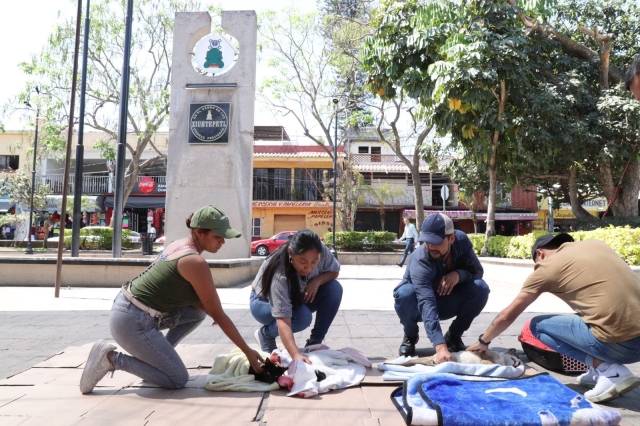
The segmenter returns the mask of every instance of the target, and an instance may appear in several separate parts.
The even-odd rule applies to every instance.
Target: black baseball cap
[[[556,242],[560,245],[567,242],[575,242],[572,236],[566,233],[560,233],[556,235],[550,233],[542,236],[538,237],[533,245],[531,255],[532,253],[532,259],[535,263],[536,255],[536,250],[543,248],[553,242]]]

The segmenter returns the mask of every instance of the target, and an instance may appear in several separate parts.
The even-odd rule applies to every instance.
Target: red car
[[[267,239],[259,240],[255,241],[251,243],[251,250],[252,254],[256,254],[260,256],[265,256],[272,252],[285,243],[295,234],[299,231],[285,231],[277,234]]]

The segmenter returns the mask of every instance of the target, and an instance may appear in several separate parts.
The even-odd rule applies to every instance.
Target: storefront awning
[[[495,213],[495,221],[507,221],[511,220],[518,221],[534,221],[538,219],[538,213]],[[424,213],[425,219],[429,214],[442,213],[448,216],[453,220],[473,219],[473,212],[468,210],[451,210],[445,211],[425,210]],[[404,210],[404,217],[416,218],[416,210]],[[487,215],[486,213],[477,213],[476,216],[477,220],[482,221],[486,221]]]
[[[166,197],[133,197],[129,196],[125,204],[124,208],[139,208],[143,209],[160,208],[165,208]],[[106,196],[104,202],[104,207],[114,207],[114,196]]]
[[[538,220],[538,213],[495,213],[495,221],[533,221]],[[478,220],[483,221],[487,219],[487,213],[478,213],[476,216]]]
[[[7,199],[0,199],[0,213],[7,213],[11,208],[15,206],[15,203],[10,201]]]

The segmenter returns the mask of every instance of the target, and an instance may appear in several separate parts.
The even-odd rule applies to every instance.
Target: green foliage
[[[173,25],[176,12],[207,10],[217,12],[212,8],[203,7],[199,0],[136,0],[134,5],[130,73],[130,90],[128,100],[128,116],[127,131],[135,134],[135,140],[127,143],[130,161],[125,174],[125,202],[141,171],[167,156],[159,154],[151,159],[142,160],[142,153],[148,150],[158,129],[166,127],[169,114]],[[70,92],[72,76],[74,41],[76,22],[74,16],[62,17],[55,22],[47,42],[41,51],[19,65],[26,76],[27,83],[22,93],[12,102],[11,109],[15,112],[23,112],[23,103],[28,100],[31,104],[40,109],[43,124],[38,143],[53,153],[63,154],[66,138],[60,137],[68,125]],[[87,88],[85,122],[87,126],[107,134],[110,141],[117,140],[117,114],[120,101],[120,87],[125,29],[126,2],[119,0],[98,0],[91,3],[91,24],[88,47]],[[98,149],[108,159],[113,155],[104,141],[98,144]],[[34,95],[36,85],[40,91],[39,96]]]
[[[467,234],[467,235],[471,242],[473,247],[474,252],[479,256],[484,245],[485,235],[483,234]]]
[[[20,170],[13,172],[0,173],[0,197],[7,197],[13,202],[26,206],[30,206],[31,188],[31,176]],[[36,181],[34,189],[34,211],[46,210],[47,202],[45,197],[51,193],[49,186]]]
[[[80,249],[85,250],[111,250],[113,242],[113,229],[104,227],[96,228],[89,227],[80,229],[80,235],[79,239],[80,245]],[[131,248],[131,231],[127,229],[122,229],[122,248]],[[64,242],[64,246],[66,249],[70,249],[72,236],[69,235],[65,235]]]
[[[640,217],[624,217],[608,216],[599,220],[591,221],[569,220],[564,220],[561,229],[567,232],[572,229],[576,231],[587,231],[610,226],[619,227],[640,228]]]
[[[568,233],[577,241],[596,239],[603,241],[613,249],[626,262],[631,265],[640,266],[640,228],[632,228],[628,226],[622,227],[615,227],[611,225],[591,231],[580,231]],[[490,238],[488,243],[489,255],[502,258],[525,259],[531,259],[531,250],[536,239],[540,236],[547,233],[543,231],[536,231],[536,232],[521,236],[494,236]],[[474,246],[474,251],[479,255],[484,241],[484,236],[474,235],[468,235]]]
[[[370,231],[366,232],[350,231],[344,232],[336,232],[336,249],[342,251],[391,251],[393,242],[397,237],[395,233],[383,231]],[[326,233],[324,237],[325,242],[332,240],[332,233]]]

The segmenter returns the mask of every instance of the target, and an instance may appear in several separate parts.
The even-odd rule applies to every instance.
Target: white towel
[[[384,372],[383,377],[383,381],[403,381],[417,374],[430,373],[448,373],[471,376],[479,376],[499,378],[516,378],[522,376],[525,371],[524,363],[517,367],[485,364],[463,364],[451,362],[442,363],[434,366],[418,365],[409,366],[409,367],[398,365],[410,359],[406,357],[399,357],[397,359],[378,364],[378,369]]]
[[[366,373],[366,366],[370,367],[371,363],[363,353],[351,348],[346,348],[339,350],[331,350],[325,345],[315,345],[304,349],[303,354],[311,360],[312,366],[297,360],[293,360],[286,350],[276,351],[280,357],[282,365],[288,365],[289,369],[286,374],[293,378],[293,387],[287,396],[296,396],[309,397],[336,389],[340,389],[360,384]],[[326,379],[318,382],[315,370],[323,371],[326,375]]]

